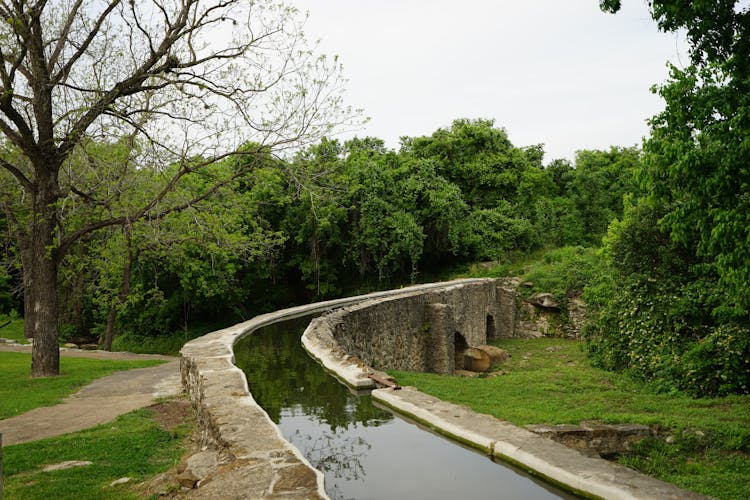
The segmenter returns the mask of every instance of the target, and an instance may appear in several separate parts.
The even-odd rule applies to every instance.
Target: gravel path
[[[74,349],[61,349],[61,356],[124,360],[139,359],[163,359],[169,362],[153,367],[123,371],[98,379],[67,398],[58,405],[33,409],[23,414],[0,421],[0,430],[3,446],[56,436],[81,430],[111,421],[122,414],[151,405],[159,398],[179,395],[182,391],[180,376],[179,358],[155,355],[143,355],[128,353],[113,353],[102,351],[86,351]],[[23,352],[30,352],[30,346],[6,346],[0,345],[0,351]]]

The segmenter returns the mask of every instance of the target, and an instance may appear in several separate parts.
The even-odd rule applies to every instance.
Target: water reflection
[[[236,364],[246,373],[254,399],[264,408],[275,423],[280,424],[284,419],[300,415],[307,415],[328,426],[332,432],[356,423],[367,427],[380,425],[393,419],[393,415],[374,406],[370,398],[357,396],[348,391],[316,363],[301,347],[300,335],[311,319],[307,318],[267,326],[243,340],[235,349]]]
[[[298,448],[314,467],[324,473],[327,492],[332,499],[457,498],[476,496],[510,499],[569,498],[565,494],[537,482],[506,466],[494,463],[486,457],[425,431],[385,410],[376,407],[370,397],[354,395],[306,354],[300,343],[301,333],[309,322],[308,318],[275,324],[262,328],[235,346],[236,364],[246,373],[253,397],[265,409],[287,439]]]

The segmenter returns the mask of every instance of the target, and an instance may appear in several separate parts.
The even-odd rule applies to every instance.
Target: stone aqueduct
[[[529,336],[529,318],[518,312],[515,288],[493,279],[466,279],[446,283],[430,284],[301,306],[258,316],[246,322],[204,336],[187,343],[181,351],[181,372],[184,386],[196,410],[199,438],[197,453],[187,459],[186,472],[196,475],[196,487],[187,495],[196,498],[326,498],[323,474],[313,468],[297,449],[287,442],[263,409],[254,401],[243,372],[234,365],[233,346],[238,340],[265,325],[304,316],[323,313],[304,331],[302,345],[327,368],[352,387],[374,386],[367,374],[374,368],[452,373],[455,367],[454,355],[457,348],[485,344],[495,338]],[[660,498],[680,500],[703,497],[598,458],[587,457],[563,445],[513,425],[428,396],[410,387],[403,390],[381,389],[372,391],[372,398],[441,433],[587,497],[604,498]]]
[[[498,337],[511,337],[515,336],[516,310],[515,292],[494,280],[479,280],[436,289],[413,292],[373,299],[335,310],[312,321],[303,338],[303,345],[317,358],[326,356],[321,350],[336,351],[340,362],[356,363],[378,370],[424,371],[451,375],[456,367],[456,352],[466,347],[484,345]]]

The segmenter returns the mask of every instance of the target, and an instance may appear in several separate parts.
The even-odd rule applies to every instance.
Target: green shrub
[[[692,345],[683,358],[684,385],[692,391],[698,394],[712,394],[723,395],[731,393],[750,393],[750,336],[748,330],[735,324],[723,324],[712,330],[708,335]]]
[[[568,298],[580,296],[588,283],[593,277],[598,261],[597,251],[592,248],[586,248],[579,246],[565,247],[548,251],[538,263],[530,267],[522,277],[534,285],[526,290],[528,294],[543,292],[551,293],[560,301],[564,303]]]
[[[698,260],[693,248],[675,243],[658,227],[661,210],[642,202],[626,209],[624,219],[611,224],[603,249],[604,264],[586,290],[584,297],[590,307],[591,317],[583,332],[593,364],[606,369],[629,371],[635,376],[652,382],[657,389],[668,391],[681,390],[695,396],[750,392],[750,330],[747,323],[722,319],[718,313],[727,299],[712,265]]]

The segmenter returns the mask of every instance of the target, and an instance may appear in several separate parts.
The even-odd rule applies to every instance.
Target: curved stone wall
[[[455,341],[457,334],[470,346],[483,345],[501,335],[495,326],[503,310],[495,279],[482,279],[469,281],[447,283],[437,288],[372,299],[341,308],[313,320],[303,335],[302,342],[306,349],[325,366],[336,373],[348,384],[355,387],[369,387],[374,385],[366,374],[379,370],[424,371],[451,375],[455,367]]]
[[[325,493],[322,474],[311,467],[298,450],[285,440],[276,426],[252,397],[244,373],[234,365],[233,345],[245,336],[268,324],[313,314],[373,299],[441,288],[447,284],[430,284],[301,306],[258,316],[246,322],[208,334],[185,344],[181,351],[182,382],[196,410],[200,452],[188,459],[188,466],[197,477],[197,489],[192,490],[191,496],[202,498],[328,498]],[[478,280],[460,280],[452,283],[466,283]],[[201,455],[211,455],[210,459],[202,460]]]
[[[477,280],[472,282],[450,283],[436,289],[374,299],[347,306],[313,320],[303,335],[302,341],[307,350],[339,378],[354,387],[374,387],[374,381],[366,376],[373,372],[386,379],[386,374],[377,372],[373,368],[430,371],[449,374],[452,370],[454,336],[459,332],[470,345],[481,345],[496,337],[517,336],[515,305],[516,296],[496,280]],[[685,500],[705,497],[649,477],[615,463],[585,455],[564,445],[490,416],[475,413],[466,407],[448,403],[409,387],[374,389],[370,395],[380,403],[440,433],[506,462],[511,463],[558,486],[588,498]]]

